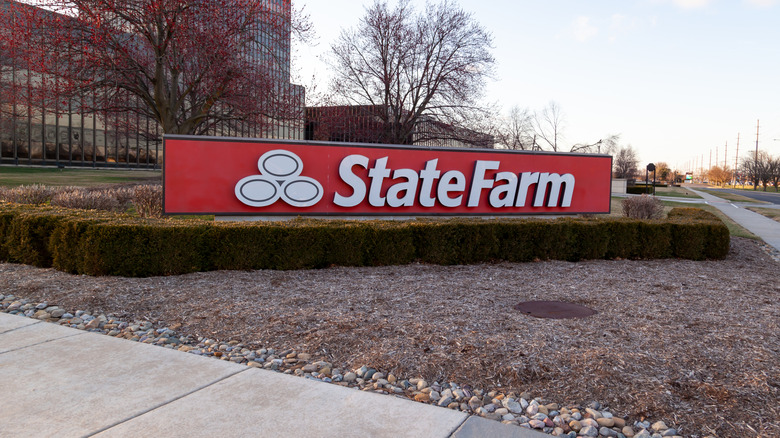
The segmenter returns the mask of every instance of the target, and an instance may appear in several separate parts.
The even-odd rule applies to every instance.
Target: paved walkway
[[[366,392],[131,341],[64,327],[29,318],[0,313],[0,437],[70,437],[87,436],[110,437],[148,436],[171,437],[229,436],[273,437],[282,436],[333,437],[450,437],[459,438],[490,437],[535,438],[548,436],[542,433],[392,396]]]
[[[687,189],[702,197],[706,203],[711,205],[717,208],[737,223],[765,241],[768,244],[780,251],[780,222],[775,221],[745,208],[752,206],[766,208],[774,208],[778,206],[771,204],[736,203],[711,195],[705,192],[688,188]]]

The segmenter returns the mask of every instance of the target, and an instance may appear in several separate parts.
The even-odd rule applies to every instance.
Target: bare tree
[[[382,108],[378,116],[384,128],[379,141],[399,144],[422,143],[426,141],[460,135],[474,131],[454,129],[430,129],[424,132],[416,128],[423,123],[432,123],[455,127],[470,127],[469,120],[483,120],[488,110],[480,104],[486,79],[492,74],[494,59],[491,53],[492,37],[472,16],[450,0],[427,4],[423,12],[416,11],[409,0],[399,0],[394,7],[383,1],[376,0],[367,9],[356,28],[344,30],[331,49],[330,64],[334,74],[331,90],[345,103],[355,105],[368,105]]]
[[[590,153],[607,154],[613,154],[618,150],[619,146],[620,134],[611,134],[591,144],[580,143],[576,144],[571,147],[570,152]]]
[[[518,106],[513,106],[510,111],[508,117],[502,119],[497,130],[497,142],[508,149],[517,150],[533,150],[535,145],[535,134],[533,124],[533,117],[527,108],[521,108]]]
[[[757,189],[758,185],[762,185],[764,191],[766,191],[767,186],[774,181],[774,175],[777,171],[775,166],[774,159],[765,151],[759,151],[757,155],[751,154],[742,159],[741,168],[743,173],[747,179],[754,181],[754,190]]]
[[[545,108],[532,114],[527,110],[516,106],[511,109],[508,118],[504,119],[498,128],[498,143],[510,149],[531,150],[550,150],[557,152],[565,150],[562,141],[564,137],[563,132],[566,124],[563,112],[559,104],[552,100]],[[592,143],[576,143],[569,148],[569,152],[608,154],[614,154],[619,148],[620,134],[610,134]]]
[[[638,157],[636,151],[629,145],[618,150],[618,151],[613,161],[613,173],[615,178],[634,178],[638,171]]]
[[[752,154],[746,156],[740,160],[740,170],[739,170],[742,175],[742,182],[754,182],[754,190],[758,183],[758,173],[756,156]]]
[[[563,132],[565,125],[565,119],[561,107],[556,102],[552,101],[541,112],[537,112],[534,117],[534,128],[540,143],[546,146],[553,151],[559,151],[559,143],[563,138]]]
[[[770,159],[769,163],[770,175],[770,180],[774,187],[776,192],[780,191],[779,190],[778,186],[780,183],[780,156],[776,157]]]

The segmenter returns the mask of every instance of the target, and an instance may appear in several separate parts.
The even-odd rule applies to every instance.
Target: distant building
[[[38,72],[28,70],[5,47],[0,47],[0,164],[89,166],[98,167],[158,167],[162,159],[161,132],[156,122],[131,111],[120,114],[96,114],[68,111],[68,105],[54,105],[28,92],[44,79]],[[269,9],[282,17],[288,17],[281,40],[274,38],[260,25],[256,30],[258,43],[247,54],[268,65],[274,65],[273,75],[278,87],[289,90],[293,101],[299,105],[301,117],[297,120],[273,121],[263,130],[242,121],[210,127],[206,134],[220,136],[303,139],[303,115],[304,87],[290,83],[290,28],[291,0],[265,0]],[[14,8],[35,7],[12,0],[0,0],[0,16],[6,16]],[[11,23],[2,22],[0,26],[0,34],[8,30]],[[82,99],[91,99],[95,96],[85,95]]]
[[[305,114],[305,140],[359,143],[387,143],[385,130],[390,128],[383,123],[381,116],[384,107],[377,105],[364,105],[360,106],[341,106],[307,107]],[[430,119],[419,123],[415,130],[404,143],[425,146],[487,148],[493,148],[495,141],[492,135],[481,133],[468,129],[449,125]]]

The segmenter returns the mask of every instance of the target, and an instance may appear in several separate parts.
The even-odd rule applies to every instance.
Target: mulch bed
[[[666,421],[688,436],[715,435],[719,437],[780,436],[780,266],[755,241],[733,237],[729,258],[719,261],[658,260],[598,260],[573,263],[556,261],[449,266],[418,265],[291,271],[214,272],[151,278],[86,277],[20,265],[0,264],[0,292],[65,307],[115,314],[126,320],[146,319],[177,328],[180,333],[310,353],[341,367],[357,368],[365,364],[406,378],[422,377],[429,381],[452,381],[478,388],[525,392],[562,404],[582,404],[598,400],[617,415]],[[518,302],[536,300],[570,302],[598,310],[596,315],[580,319],[538,319],[513,309]]]

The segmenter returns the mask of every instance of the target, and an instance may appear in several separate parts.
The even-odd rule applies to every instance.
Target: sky
[[[697,169],[725,163],[734,168],[739,134],[739,158],[756,149],[757,121],[759,125],[759,149],[780,157],[780,0],[517,0],[509,1],[459,0],[458,4],[493,34],[497,72],[486,88],[486,102],[497,103],[506,114],[513,105],[539,112],[553,100],[562,108],[565,121],[563,142],[567,149],[574,143],[593,143],[611,134],[620,134],[622,146],[630,145],[638,152],[641,169],[649,162],[665,162],[680,172]],[[295,80],[308,88],[327,89],[330,68],[322,61],[343,28],[355,27],[371,0],[298,0],[294,7],[304,7],[314,27],[316,45],[294,44]],[[425,2],[412,0],[421,9]]]

